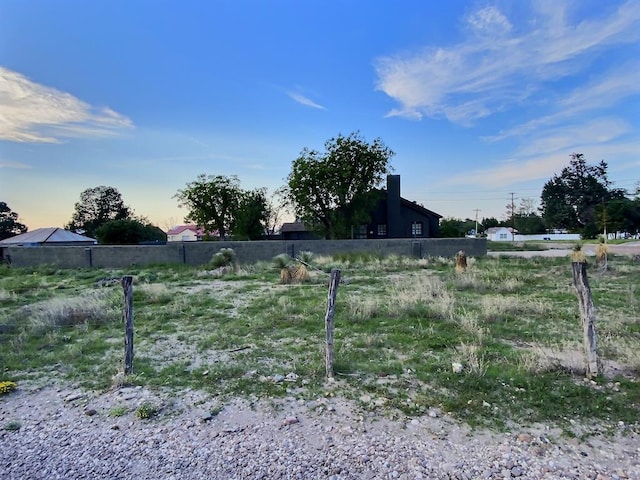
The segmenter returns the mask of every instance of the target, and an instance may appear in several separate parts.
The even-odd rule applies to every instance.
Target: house
[[[197,226],[192,224],[187,225],[182,225],[176,226],[170,229],[167,233],[167,242],[185,242],[198,241],[202,240],[204,233],[203,228]]]
[[[387,175],[387,190],[380,190],[380,196],[375,209],[371,214],[371,223],[359,226],[358,231],[353,233],[354,238],[430,238],[437,237],[439,233],[439,221],[442,216],[416,203],[401,197],[400,180],[400,175]]]
[[[88,246],[97,244],[98,240],[56,227],[47,227],[38,229],[8,238],[0,241],[0,262],[5,261],[11,263],[11,258],[8,252],[8,247],[21,247],[64,246]]]
[[[92,238],[88,237],[57,227],[41,228],[8,238],[0,241],[0,247],[17,246],[74,246],[93,245],[97,244],[97,240]]]
[[[387,188],[378,190],[378,200],[370,214],[370,224],[354,226],[352,232],[352,238],[359,239],[402,238],[424,238],[437,237],[439,230],[439,221],[442,216],[416,203],[401,197],[400,192],[400,175],[387,175]],[[313,233],[307,230],[304,224],[297,221],[283,224],[281,231],[281,238],[287,240],[302,240],[319,238]]]
[[[492,241],[513,241],[515,236],[519,232],[511,227],[500,226],[498,227],[491,227],[486,230],[487,240]]]
[[[303,222],[297,221],[291,222],[283,223],[280,229],[280,237],[284,240],[314,240],[320,238],[317,234],[312,231],[308,230]]]

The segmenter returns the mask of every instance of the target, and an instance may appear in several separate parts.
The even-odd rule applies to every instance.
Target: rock
[[[93,416],[97,414],[97,412],[95,409],[91,408],[86,408],[84,412],[86,416]]]
[[[275,383],[279,383],[284,381],[285,379],[285,377],[283,375],[279,374],[274,374],[272,378]]]
[[[522,443],[526,443],[528,444],[532,442],[533,440],[533,436],[529,434],[525,433],[521,433],[517,436],[517,440]]]
[[[295,416],[289,416],[284,419],[283,424],[287,426],[299,423],[299,419]]]
[[[428,416],[432,418],[437,418],[439,415],[437,410],[433,408],[430,408],[428,412]]]
[[[454,362],[450,365],[452,365],[452,371],[457,374],[458,374],[462,373],[464,368],[462,364],[457,362]]]
[[[510,472],[512,477],[521,477],[523,474],[524,473],[521,467],[517,466],[513,466],[515,467],[512,467]]]
[[[296,373],[292,372],[291,372],[287,374],[284,379],[285,380],[288,382],[294,382],[298,379],[298,375]]]
[[[83,396],[82,394],[74,393],[76,394],[71,394],[67,396],[64,400],[66,402],[71,402],[82,398]]]

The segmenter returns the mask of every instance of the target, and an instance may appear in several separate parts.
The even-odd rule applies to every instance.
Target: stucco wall
[[[12,265],[21,267],[47,264],[65,268],[92,267],[124,267],[135,265],[178,263],[193,265],[207,264],[213,255],[222,248],[233,248],[240,263],[252,263],[260,260],[269,261],[278,254],[285,253],[294,256],[303,251],[310,251],[317,255],[330,255],[338,253],[365,252],[384,255],[394,255],[420,257],[437,256],[450,257],[462,249],[470,256],[486,256],[486,241],[482,239],[451,238],[453,239],[415,239],[336,240],[330,241],[324,240],[217,242],[198,242],[170,243],[165,245],[137,246],[115,246],[99,245],[88,247],[8,247],[4,249],[4,256],[10,255]]]

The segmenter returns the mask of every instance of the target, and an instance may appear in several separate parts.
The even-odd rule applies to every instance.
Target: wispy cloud
[[[598,161],[613,156],[620,156],[628,158],[640,158],[640,145],[636,142],[618,142],[614,144],[600,143],[595,138],[592,143],[582,143],[579,149],[574,150],[563,148],[526,157],[517,154],[503,163],[458,175],[452,176],[442,181],[440,185],[481,185],[485,188],[506,188],[521,183],[540,181],[546,181],[569,164],[569,153],[573,151],[589,151],[589,160]],[[618,163],[615,169],[618,173],[637,168],[640,162]],[[552,137],[545,140],[550,143],[555,142]]]
[[[397,101],[400,105],[386,115],[418,119],[423,117],[444,118],[458,124],[469,125],[479,119],[512,107],[545,90],[548,84],[560,81],[583,71],[596,57],[610,46],[636,42],[640,37],[640,4],[630,0],[608,15],[569,24],[570,13],[566,10],[572,5],[567,2],[535,2],[529,23],[515,26],[498,8],[491,6],[473,12],[466,17],[467,35],[466,40],[451,46],[428,46],[417,52],[381,57],[376,60],[377,88]]]
[[[24,163],[10,161],[0,160],[0,168],[22,169],[29,169],[33,168],[29,165]]]
[[[6,140],[15,142],[58,143],[65,137],[90,137],[114,135],[123,129],[133,128],[132,120],[107,107],[98,108],[90,105],[68,93],[36,83],[19,73],[0,66],[0,108],[4,114],[0,118],[0,140]]]
[[[325,107],[315,102],[306,96],[300,93],[292,91],[287,91],[287,95],[296,102],[300,104],[314,108],[319,109],[325,110]]]

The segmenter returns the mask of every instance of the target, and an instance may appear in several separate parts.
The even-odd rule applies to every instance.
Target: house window
[[[381,237],[383,236],[387,236],[387,225],[385,224],[381,224],[377,225],[377,236]]]
[[[412,223],[411,232],[412,236],[416,237],[418,236],[422,236],[423,234],[423,223],[421,222],[414,222]]]
[[[503,240],[508,238],[506,237],[508,237],[506,233],[501,233],[499,236],[500,239]]]
[[[365,224],[358,226],[358,232],[356,236],[356,238],[361,239],[366,239],[367,237],[367,225]]]

